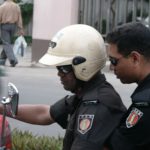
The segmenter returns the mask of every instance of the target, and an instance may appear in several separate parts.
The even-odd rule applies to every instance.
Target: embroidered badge
[[[133,108],[133,109],[130,113],[127,119],[126,120],[126,124],[127,128],[130,128],[136,125],[137,123],[143,115],[143,111],[142,113],[139,109],[136,108]]]
[[[78,120],[78,131],[82,134],[84,134],[91,129],[93,123],[94,115],[84,114],[86,115],[79,115]]]

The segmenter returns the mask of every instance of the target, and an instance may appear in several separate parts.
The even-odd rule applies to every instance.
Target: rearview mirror
[[[3,97],[1,102],[3,105],[7,105],[8,108],[9,106],[10,111],[12,116],[13,116],[14,118],[17,113],[18,108],[19,94],[18,90],[14,84],[12,83],[8,83],[8,93],[7,97]]]
[[[6,139],[5,132],[5,119],[6,115],[10,116],[11,117],[15,117],[17,114],[18,108],[19,94],[18,90],[14,84],[12,83],[8,83],[8,88],[7,97],[3,97],[1,101],[1,102],[3,105],[3,113],[2,126],[0,140],[0,150],[5,150],[5,137]]]

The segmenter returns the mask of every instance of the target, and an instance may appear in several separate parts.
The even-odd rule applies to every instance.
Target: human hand
[[[17,34],[19,35],[17,36],[22,36],[20,35],[24,36],[24,34],[25,34],[23,30],[21,30],[23,29],[19,30]]]

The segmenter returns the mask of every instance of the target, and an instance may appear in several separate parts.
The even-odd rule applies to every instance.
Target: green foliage
[[[105,34],[106,32],[106,20],[104,18],[102,21],[102,34]]]
[[[32,43],[32,36],[24,36],[25,39],[28,45]]]
[[[24,35],[25,41],[26,39],[27,45],[33,44],[32,43],[32,36],[30,36]],[[12,39],[12,43],[14,43],[18,36],[14,36]],[[1,40],[0,42],[1,44]]]
[[[32,17],[33,13],[33,4],[31,3],[23,3],[25,4],[20,4],[21,11],[23,20],[23,24],[26,25],[29,23]]]
[[[14,0],[14,2],[18,3],[21,9],[22,16],[23,20],[23,25],[28,25],[28,24],[30,21],[32,17],[33,13],[33,3],[25,3],[21,0]]]
[[[25,131],[23,132],[16,129],[14,129],[12,133],[12,146],[13,146],[12,150],[61,150],[62,148],[62,144],[63,138],[59,137],[58,138],[45,136],[36,136],[32,135],[32,133],[28,131]]]
[[[14,2],[19,3],[22,1],[20,0],[14,0]]]

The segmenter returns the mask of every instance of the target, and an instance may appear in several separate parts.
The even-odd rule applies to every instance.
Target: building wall
[[[43,0],[45,1],[38,0],[34,0],[34,4],[33,21],[32,46],[32,61],[33,61],[37,62],[41,57],[47,50],[49,41],[57,31],[66,26],[72,24],[76,24],[78,21],[78,0]]]

